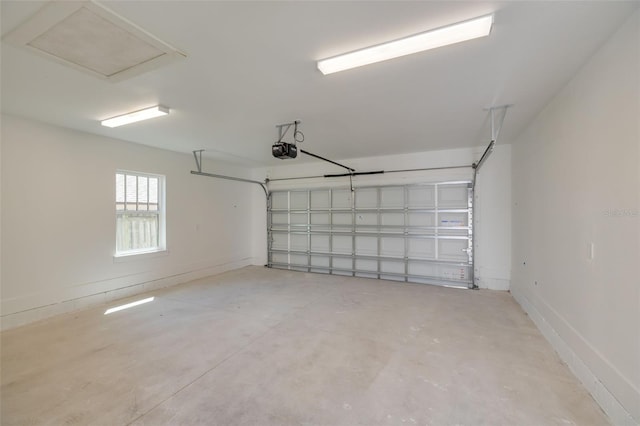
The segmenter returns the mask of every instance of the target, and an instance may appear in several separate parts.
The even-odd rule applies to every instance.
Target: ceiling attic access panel
[[[174,61],[184,58],[185,54],[99,4],[91,1],[79,2],[52,1],[48,3],[29,19],[5,36],[4,40],[13,45],[72,68],[109,81],[120,81],[160,67]]]

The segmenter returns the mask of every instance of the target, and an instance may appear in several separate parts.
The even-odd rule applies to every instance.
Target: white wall
[[[476,238],[476,263],[475,268],[476,280],[479,287],[500,290],[509,290],[511,281],[511,199],[512,195],[511,180],[511,145],[498,145],[480,169],[477,178],[476,191],[475,226],[474,231]]]
[[[188,173],[195,168],[192,156],[176,153],[60,128],[10,116],[2,115],[2,178],[1,305],[2,327],[6,328],[163,286],[174,284],[253,263],[252,231],[253,209],[253,188],[247,184],[196,176]],[[115,248],[114,183],[116,168],[166,175],[167,211],[167,255],[157,257],[115,262],[113,256]],[[216,171],[238,176],[249,173],[223,164],[215,164]],[[205,169],[215,167],[205,161]]]
[[[513,247],[512,292],[581,380],[616,424],[634,424],[624,410],[640,423],[640,281],[638,265],[640,261],[640,17],[638,11],[591,59],[543,111],[513,145]],[[590,259],[590,244],[594,244],[595,257]]]
[[[499,144],[480,170],[476,190],[476,227],[475,232],[477,237],[476,270],[476,283],[482,288],[505,290],[509,288],[511,262],[510,254],[511,234],[510,209],[511,197],[511,146]],[[362,172],[367,171],[409,169],[469,165],[477,161],[486,147],[473,148],[437,151],[342,160],[333,159]],[[327,178],[278,181],[274,179],[286,177],[315,176],[319,175],[343,173],[345,170],[325,162],[302,163],[298,160],[282,160],[282,165],[256,172],[255,179],[262,179],[266,176],[275,180],[269,183],[270,190],[290,188],[306,188],[336,186],[349,186],[348,178]],[[400,173],[360,176],[354,177],[354,186],[378,185],[448,180],[471,179],[472,168],[420,172]],[[254,244],[262,248],[260,253],[266,253],[266,236],[256,234]],[[305,146],[310,152],[315,152],[312,146]]]

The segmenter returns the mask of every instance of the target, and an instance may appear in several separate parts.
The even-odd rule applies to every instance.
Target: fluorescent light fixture
[[[149,297],[151,298],[148,298],[133,302],[123,305],[112,308],[109,309],[105,311],[104,315],[106,315],[119,311],[133,307],[150,302],[154,301],[154,297]]]
[[[489,35],[493,22],[493,14],[480,17],[450,25],[389,42],[318,61],[316,66],[325,75],[341,71],[387,60],[465,41]]]
[[[137,111],[115,117],[100,121],[102,125],[111,128],[120,126],[169,114],[170,110],[169,108],[159,105]]]

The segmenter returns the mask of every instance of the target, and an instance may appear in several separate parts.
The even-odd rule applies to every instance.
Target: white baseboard
[[[630,413],[607,388],[565,341],[559,335],[534,305],[528,297],[517,288],[512,288],[511,292],[513,296],[529,316],[547,340],[556,351],[562,360],[568,365],[570,369],[581,382],[611,420],[612,424],[618,426],[640,426],[640,419],[634,419]]]
[[[250,263],[251,265],[258,266],[266,266],[266,265],[268,261],[266,256],[262,256],[260,257],[252,257]]]
[[[116,300],[151,291],[184,283],[204,277],[218,274],[251,265],[253,258],[247,258],[221,264],[203,265],[193,270],[176,270],[161,277],[155,277],[148,275],[141,276],[139,282],[129,283],[125,286],[63,301],[7,314],[0,317],[0,330],[3,331],[40,321],[54,316],[86,309]]]
[[[510,282],[511,272],[509,268],[491,268],[476,264],[474,277],[475,283],[479,288],[484,289],[507,291],[510,289]]]
[[[504,291],[508,291],[510,288],[510,280],[506,279],[495,278],[477,277],[475,281],[477,286],[482,289],[497,290]]]

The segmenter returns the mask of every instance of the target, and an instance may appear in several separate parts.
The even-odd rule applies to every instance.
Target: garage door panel
[[[439,235],[452,236],[467,236],[469,233],[468,220],[469,216],[468,213],[456,212],[452,213],[446,212],[440,214],[439,218],[440,228]]]
[[[378,222],[378,214],[376,213],[358,213],[356,216],[356,226],[377,226]]]
[[[343,236],[332,234],[332,248],[333,252],[340,254],[351,254],[353,249],[353,238],[350,236]]]
[[[439,214],[439,220],[440,226],[447,227],[457,226],[460,227],[464,227],[468,226],[468,214],[465,212],[444,212]]]
[[[354,275],[357,277],[366,278],[370,278],[377,279],[378,277],[377,273],[368,273],[358,272]]]
[[[315,190],[311,192],[311,209],[328,209],[330,206],[330,191],[326,190]]]
[[[405,204],[405,187],[387,187],[385,188],[380,188],[380,209],[400,209],[404,208]]]
[[[359,255],[377,255],[377,238],[368,236],[356,236],[355,238],[356,244],[355,254]]]
[[[273,209],[284,210],[288,209],[288,192],[273,192],[270,197],[271,203],[271,208]]]
[[[272,225],[286,228],[288,226],[289,222],[289,218],[287,213],[273,213],[271,217],[271,219]]]
[[[389,281],[401,281],[401,282],[405,281],[405,278],[402,276],[392,275],[388,275],[380,274],[380,279],[386,280]]]
[[[414,227],[431,227],[435,226],[435,214],[427,212],[412,212],[408,214],[408,222],[409,226]]]
[[[444,237],[450,236],[453,237],[457,237],[466,238],[468,235],[468,229],[464,228],[460,229],[451,229],[441,230],[439,234]]]
[[[318,189],[272,192],[269,222],[269,263],[273,266],[312,272],[322,272],[436,284],[468,286],[472,285],[471,226],[470,222],[472,197],[470,182],[443,182],[437,183],[356,188],[353,192],[348,189]]]
[[[332,213],[332,224],[335,225],[346,225],[351,226],[352,224],[352,214],[350,213]]]
[[[381,274],[384,273],[400,274],[404,274],[405,268],[405,263],[402,261],[397,261],[382,260],[380,263],[380,270]],[[399,278],[402,279],[402,277]]]
[[[420,208],[424,209],[435,208],[435,185],[420,185],[422,186],[409,187],[407,192],[408,196],[408,202],[407,204],[409,208],[419,209]]]
[[[377,274],[378,266],[378,262],[375,260],[363,259],[359,259],[357,260],[356,261],[356,270],[361,271],[367,271],[376,272]]]
[[[308,191],[291,191],[290,194],[290,208],[293,210],[306,210],[308,206]]]
[[[330,214],[328,213],[311,213],[311,224],[316,225],[328,225],[330,222]]]
[[[404,256],[405,246],[405,239],[396,237],[381,237],[380,240],[380,256],[387,257],[400,257]]]
[[[350,190],[342,189],[344,190],[332,190],[332,209],[351,209],[352,205],[352,201],[351,200],[352,194]]]
[[[408,256],[416,258],[427,259],[436,259],[436,240],[431,238],[410,238],[408,241]]]
[[[290,262],[292,266],[305,266],[305,268],[308,264],[308,258],[306,255],[296,254],[291,254],[290,257]]]
[[[418,262],[410,262],[408,268],[410,276],[411,275],[418,280],[422,277],[430,279],[438,278],[448,282],[447,283],[463,282],[468,280],[470,268],[466,266],[439,264],[430,264]]]
[[[311,272],[326,273],[330,272],[329,266],[330,266],[330,256],[311,256]],[[315,266],[317,268],[312,268]]]
[[[272,247],[273,249],[282,250],[288,250],[289,244],[289,235],[286,233],[274,233],[271,238],[272,242]]]
[[[316,252],[330,252],[330,235],[311,235],[311,251]]]
[[[376,188],[361,188],[355,190],[355,205],[356,209],[376,209],[378,205],[378,192]]]
[[[381,212],[380,215],[381,221],[381,225],[386,226],[403,226],[404,224],[405,217],[404,213],[397,213]]]
[[[408,272],[410,275],[430,277],[434,277],[438,276],[438,271],[439,269],[437,264],[433,264],[424,262],[411,262],[411,260],[408,264]]]
[[[307,213],[291,213],[290,216],[290,223],[296,225],[306,225],[308,222],[308,217]]]
[[[296,251],[307,251],[308,244],[308,240],[307,235],[303,234],[290,234],[290,244],[291,250]]]
[[[284,253],[273,253],[272,256],[272,260],[274,263],[281,264],[288,264],[289,262],[289,258],[288,254]]]
[[[466,208],[468,203],[468,189],[467,185],[458,184],[454,185],[440,185],[438,188],[438,208]]]
[[[465,239],[438,239],[438,259],[443,260],[458,261],[463,262],[468,259],[467,251],[468,247],[468,241]]]
[[[353,268],[353,263],[352,259],[348,258],[333,258],[333,268],[337,269],[333,273],[340,275],[352,275],[351,271]]]

